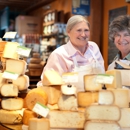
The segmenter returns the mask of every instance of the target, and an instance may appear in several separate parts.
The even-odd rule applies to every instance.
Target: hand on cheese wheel
[[[38,102],[44,105],[47,105],[48,99],[48,97],[44,90],[41,88],[35,88],[31,90],[30,90],[27,95],[25,99],[26,105],[29,110],[32,110],[36,103]]]
[[[62,94],[67,95],[77,95],[77,90],[75,86],[73,85],[67,84],[69,85],[65,84],[67,85],[63,85],[62,84],[61,89]]]

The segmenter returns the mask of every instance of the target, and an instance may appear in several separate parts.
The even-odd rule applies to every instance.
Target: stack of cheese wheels
[[[41,61],[40,54],[35,52],[36,53],[33,53],[31,58],[30,59],[30,63],[28,64],[29,74],[31,76],[40,76],[42,72],[43,68],[43,64],[42,66]]]
[[[22,122],[22,114],[23,110],[24,102],[23,98],[20,98],[18,95],[21,91],[26,90],[28,89],[29,85],[29,78],[25,73],[27,67],[27,63],[23,60],[19,60],[18,57],[19,57],[17,53],[16,52],[17,46],[19,45],[18,43],[8,42],[7,43],[5,46],[3,53],[3,57],[6,58],[6,62],[5,65],[6,67],[4,71],[16,74],[18,74],[18,77],[15,81],[13,78],[9,77],[9,79],[7,79],[3,78],[3,73],[0,74],[0,92],[2,97],[1,102],[0,117],[0,121],[1,123],[10,124],[21,124]]]

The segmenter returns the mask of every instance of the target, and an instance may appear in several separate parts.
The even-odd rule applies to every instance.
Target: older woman
[[[78,91],[84,91],[83,80],[83,76],[87,74],[91,74],[104,73],[104,61],[101,54],[99,49],[96,43],[89,41],[90,33],[90,25],[86,18],[80,15],[74,15],[68,20],[66,29],[67,35],[68,33],[69,40],[67,43],[67,44],[61,46],[53,51],[50,56],[45,67],[41,76],[41,78],[45,78],[43,76],[45,70],[52,69],[56,71],[61,75],[64,73],[69,72],[78,72],[79,74],[79,81],[81,81],[77,86]]]
[[[111,23],[109,27],[109,36],[110,40],[114,43],[116,47],[119,51],[117,55],[115,57],[113,62],[108,66],[108,70],[113,69],[116,67],[117,68],[121,68],[120,67],[119,65],[116,66],[115,61],[117,60],[121,60],[119,61],[123,62],[128,65],[130,64],[130,16],[128,15],[122,15],[124,16],[119,16],[114,19]]]

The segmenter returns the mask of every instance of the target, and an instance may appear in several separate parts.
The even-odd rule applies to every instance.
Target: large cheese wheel
[[[3,98],[1,102],[2,109],[9,110],[19,110],[23,108],[24,102],[22,98]]]
[[[46,70],[44,73],[43,77],[42,78],[42,84],[45,85],[60,85],[64,84],[61,77],[58,73],[59,72],[57,72],[53,70]]]
[[[44,130],[50,130],[50,124],[49,119],[43,118],[38,119],[40,118],[30,118],[29,121],[29,125],[28,130],[42,130],[44,127]]]
[[[84,130],[121,130],[120,126],[115,122],[96,122],[92,121],[88,121],[85,123]]]
[[[22,113],[21,115],[22,111],[23,110],[14,111],[10,111],[2,109],[0,109],[0,122],[6,124],[21,124],[22,122]]]
[[[121,88],[122,86],[121,75],[120,71],[113,69],[115,70],[110,70],[106,71],[106,75],[107,74],[114,76],[114,79],[112,84],[107,84],[105,85],[107,89],[108,88]]]
[[[32,118],[37,117],[37,114],[34,112],[27,109],[25,109],[23,113],[23,120],[22,121],[24,125],[29,125],[29,119]]]
[[[12,80],[12,83],[17,86],[19,87],[17,88],[21,91],[22,90],[26,90],[29,86],[29,77],[26,75],[21,75],[23,76],[19,76],[16,80]]]
[[[41,88],[33,88],[35,89],[30,90],[27,95],[25,99],[26,105],[29,110],[32,110],[35,105],[37,102],[42,104],[45,105],[46,105],[48,101],[48,97],[45,91]]]
[[[77,94],[78,106],[83,107],[89,106],[90,105],[94,103],[98,103],[98,94],[99,96],[98,92],[78,92]]]
[[[58,102],[58,106],[60,110],[64,110],[73,111],[78,111],[78,108],[77,97],[73,96],[63,95],[61,95]]]
[[[10,84],[5,84],[1,86],[1,95],[5,97],[14,97],[18,96],[18,87],[16,85]]]
[[[17,60],[10,59],[6,60],[6,71],[13,72],[18,74],[21,75],[25,74],[25,72],[27,67],[27,63],[23,60]]]
[[[84,78],[84,86],[86,91],[98,91],[102,89],[103,85],[96,82],[96,76],[98,75],[85,75]]]
[[[3,55],[4,59],[5,58],[18,59],[19,57],[18,53],[17,52],[17,47],[20,45],[16,42],[7,42],[4,48]]]
[[[30,58],[30,63],[39,64],[40,64],[41,60],[40,58]]]
[[[106,105],[93,105],[86,107],[85,114],[86,121],[87,120],[95,120],[110,121],[118,121],[120,119],[121,111],[120,113],[120,108],[118,106]]]

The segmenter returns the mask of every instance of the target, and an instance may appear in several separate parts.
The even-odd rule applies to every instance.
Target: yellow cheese
[[[14,97],[18,96],[18,87],[16,85],[10,84],[5,84],[1,86],[1,95],[5,97]]]
[[[16,80],[12,80],[12,83],[17,86],[18,86],[18,88],[21,92],[21,90],[25,90],[28,89],[29,85],[29,77],[26,75],[21,75],[23,76],[19,76]]]
[[[96,82],[96,75],[85,75],[84,78],[84,86],[86,91],[97,91],[101,90],[103,85]]]
[[[30,118],[29,121],[29,125],[28,130],[44,130],[42,129],[46,130],[50,130],[50,123],[48,119],[44,118]]]
[[[3,75],[3,73],[0,73],[0,88],[1,90],[1,86],[6,83],[7,83],[7,79],[6,79],[2,77]]]
[[[51,110],[58,110],[59,109],[58,104],[56,104],[50,105],[52,104],[47,104],[47,107]]]
[[[114,95],[112,91],[108,90],[100,90],[99,93],[98,103],[102,105],[112,105],[114,102]]]
[[[71,95],[72,96],[65,95],[61,95],[58,102],[58,106],[61,111],[63,110],[74,111],[78,111],[77,97],[76,99],[76,97]]]
[[[23,120],[22,121],[24,125],[29,125],[29,120],[30,118],[34,118],[37,117],[37,114],[34,112],[27,109],[25,109],[23,113]]]
[[[83,107],[89,106],[90,105],[94,103],[97,103],[98,101],[98,92],[78,92],[77,94],[78,106]]]
[[[25,99],[26,105],[29,110],[32,110],[36,103],[38,102],[44,105],[47,105],[48,99],[48,97],[45,91],[41,88],[35,88],[31,90],[30,90],[27,95]]]
[[[22,122],[22,114],[21,116],[22,109],[20,113],[20,109],[19,111],[10,111],[2,109],[0,109],[0,121],[1,123],[10,124],[21,124]]]
[[[106,105],[93,105],[86,107],[85,114],[86,121],[87,120],[95,120],[110,121],[118,121],[120,119],[121,111],[120,113],[120,108],[118,106]]]
[[[19,57],[18,53],[15,51],[17,51],[17,47],[20,45],[16,42],[7,42],[4,48],[3,55],[4,59],[5,58],[18,59]],[[19,67],[18,66],[18,68],[19,68]]]
[[[105,85],[107,89],[108,88],[121,88],[122,86],[121,75],[120,71],[113,69],[115,70],[110,70],[106,71],[106,74],[113,75],[114,77],[113,83],[111,84],[107,84]]]
[[[122,127],[126,127],[125,128],[129,127],[130,129],[130,108],[122,108],[121,111],[121,117],[119,121],[118,120],[118,124]]]
[[[52,70],[46,70],[44,73],[42,80],[42,84],[45,85],[60,85],[64,84],[61,77],[56,71]]]
[[[26,69],[27,67],[27,63],[23,60],[17,60],[10,59],[6,60],[6,71],[12,72],[16,73],[20,75],[25,74]]]
[[[88,121],[85,123],[84,130],[121,130],[120,126],[115,122],[96,122],[92,121]]]
[[[50,127],[53,128],[57,128],[56,130],[60,128],[70,128],[68,129],[73,128],[84,128],[85,119],[84,114],[83,112],[79,112],[65,111],[58,111],[54,110],[56,111],[50,111],[48,117],[50,121]]]

